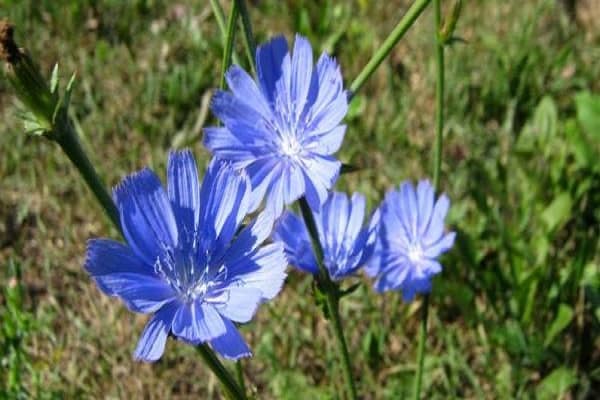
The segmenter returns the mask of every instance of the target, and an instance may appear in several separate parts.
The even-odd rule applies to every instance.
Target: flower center
[[[281,146],[281,153],[285,156],[292,158],[296,158],[299,154],[301,152],[302,148],[299,142],[296,137],[290,134],[291,135],[284,135],[282,139]]]
[[[424,253],[420,244],[418,243],[414,243],[409,246],[408,251],[408,259],[414,263],[416,263],[420,261],[424,258]]]
[[[178,294],[181,300],[188,303],[197,300],[203,301],[207,296],[214,297],[218,297],[222,295],[222,291],[221,287],[225,286],[228,274],[227,269],[224,265],[217,267],[211,267],[209,263],[210,255],[206,253],[206,257],[198,257],[194,252],[184,253],[178,249],[174,250],[168,249],[162,256],[158,258],[154,265],[155,272],[173,288]]]

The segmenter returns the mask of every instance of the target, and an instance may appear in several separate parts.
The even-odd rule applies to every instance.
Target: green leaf
[[[593,94],[587,91],[585,91],[577,94],[575,98],[577,117],[578,121],[586,133],[596,139],[600,139],[600,95]]]
[[[58,69],[58,63],[56,63],[53,68],[50,81],[50,92],[54,94],[55,93],[57,92],[59,82]]]
[[[545,347],[549,346],[558,334],[564,330],[570,323],[573,317],[573,312],[572,308],[568,305],[562,303],[559,307],[558,312],[555,318],[550,327],[546,333],[546,337],[544,343]]]
[[[567,192],[563,192],[557,196],[547,208],[542,212],[541,217],[542,220],[546,225],[548,232],[552,232],[567,222],[571,215],[572,201],[570,194]]]
[[[562,398],[562,397],[568,390],[572,386],[577,382],[577,376],[574,370],[564,367],[559,367],[551,372],[548,376],[545,377],[541,383],[537,386],[536,391],[537,398],[541,400]]]

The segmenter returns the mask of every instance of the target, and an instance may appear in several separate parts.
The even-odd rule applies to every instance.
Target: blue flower
[[[318,208],[326,199],[339,174],[341,163],[332,156],[340,147],[347,127],[340,124],[347,111],[348,105],[347,94],[343,87],[342,76],[337,62],[325,53],[321,55],[314,70],[312,50],[308,40],[297,34],[293,54],[289,52],[285,37],[277,37],[257,49],[256,58],[258,82],[254,81],[244,70],[237,66],[232,66],[228,71],[226,77],[231,92],[217,91],[212,100],[212,110],[223,123],[224,127],[205,128],[204,145],[218,158],[230,161],[237,168],[245,168],[250,177],[254,191],[254,198],[251,208],[256,209],[264,199],[275,215],[279,215],[284,206],[305,195],[312,208]]]
[[[168,186],[165,192],[158,177],[147,168],[124,179],[112,192],[119,211],[122,228],[127,244],[107,239],[89,240],[85,268],[106,295],[119,297],[131,311],[146,314],[153,314],[141,336],[134,354],[136,360],[155,361],[161,357],[169,334],[193,345],[209,342],[215,351],[227,358],[234,359],[251,355],[250,351],[233,322],[248,322],[262,302],[273,298],[280,290],[284,281],[287,262],[281,244],[260,245],[271,233],[274,218],[265,211],[238,233],[248,209],[251,192],[248,178],[222,162],[211,162],[202,184],[199,183],[196,163],[190,151],[170,153],[168,168]]]
[[[403,182],[398,191],[394,190],[388,192],[380,207],[381,219],[378,241],[374,254],[365,270],[371,276],[376,276],[375,290],[381,292],[392,290],[401,290],[405,301],[411,301],[417,293],[428,293],[431,289],[431,278],[443,269],[437,258],[452,247],[455,237],[455,232],[445,233],[444,222],[450,203],[446,195],[441,195],[436,202],[434,190],[429,181],[419,181],[416,190],[410,182]]]
[[[376,241],[379,215],[376,211],[367,227],[363,227],[365,212],[365,197],[356,192],[350,200],[344,193],[332,192],[319,211],[312,210],[323,250],[324,264],[331,278],[336,281],[348,276],[355,274],[358,269],[364,265],[371,255]],[[319,270],[311,245],[309,234],[303,220],[291,212],[287,211],[280,217],[272,236],[275,242],[283,242],[288,260],[294,266],[303,271],[313,274],[318,274]]]

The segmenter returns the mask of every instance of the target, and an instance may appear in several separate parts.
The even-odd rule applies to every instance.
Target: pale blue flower
[[[400,290],[406,301],[412,300],[417,293],[428,293],[431,289],[431,278],[440,272],[442,267],[437,258],[452,247],[455,239],[455,232],[445,232],[444,221],[449,208],[449,198],[445,195],[441,195],[436,202],[434,189],[428,180],[419,181],[416,191],[411,182],[403,182],[399,189],[388,192],[380,208],[381,218],[378,241],[374,254],[366,270],[369,275],[376,277],[375,286],[376,291]]]
[[[340,148],[347,126],[340,124],[348,109],[347,93],[343,88],[342,76],[337,62],[324,52],[313,69],[313,52],[309,42],[301,36],[297,35],[292,55],[284,37],[277,37],[257,49],[256,56],[258,78],[256,82],[244,70],[237,66],[230,67],[226,76],[230,91],[217,91],[212,100],[212,110],[225,126],[205,129],[204,144],[217,158],[230,161],[236,168],[245,168],[250,177],[254,191],[253,209],[257,208],[265,197],[267,206],[278,216],[285,205],[290,204],[302,196],[306,197],[312,208],[317,208],[325,201],[339,174],[341,164],[333,155]]]
[[[371,256],[375,243],[379,218],[377,211],[363,228],[365,216],[365,199],[363,195],[355,193],[350,200],[345,194],[333,192],[319,210],[313,212],[314,219],[316,224],[320,242],[323,249],[323,263],[331,278],[336,281],[355,274]],[[273,239],[284,243],[286,254],[290,264],[303,271],[316,275],[319,271],[316,259],[312,249],[309,235],[304,221],[292,212],[286,211],[277,222],[273,235]]]

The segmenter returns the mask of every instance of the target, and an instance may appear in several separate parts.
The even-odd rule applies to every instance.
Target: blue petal
[[[255,313],[262,299],[262,291],[257,288],[246,286],[245,282],[241,279],[237,278],[228,286],[222,289],[224,293],[219,297],[214,304],[215,307],[222,316],[238,323],[245,323],[251,320]],[[207,298],[206,302],[212,302],[211,298]],[[224,300],[222,303],[220,299]]]
[[[250,146],[244,145],[238,137],[233,134],[226,127],[208,127],[204,129],[203,144],[212,152],[214,156],[224,160],[231,161],[236,168],[242,168],[254,161],[255,156]]]
[[[444,220],[448,211],[450,203],[448,197],[445,195],[441,195],[438,199],[434,207],[429,225],[423,236],[423,242],[425,246],[429,246],[439,241],[444,231]]]
[[[417,189],[418,217],[419,232],[418,230],[419,237],[423,235],[429,224],[434,204],[434,191],[433,187],[428,180],[423,180],[419,182]]]
[[[265,210],[257,216],[257,218],[248,224],[239,234],[228,249],[223,259],[223,263],[227,265],[238,263],[240,259],[246,257],[256,249],[266,240],[271,233],[275,218],[269,210]]]
[[[306,102],[312,76],[313,56],[311,46],[307,39],[300,35],[296,35],[291,68],[291,85],[290,89],[292,101],[295,103],[296,108],[300,113],[303,110]]]
[[[282,68],[283,60],[288,52],[288,47],[286,39],[282,36],[275,38],[263,45],[258,47],[256,56],[257,72],[261,87],[264,95],[271,104],[275,102],[276,83],[281,79],[283,73]]]
[[[192,236],[196,230],[199,215],[200,203],[200,188],[196,162],[192,153],[188,150],[182,151],[173,151],[169,155],[167,174],[168,178],[168,193],[179,229],[179,234],[185,237]]]
[[[271,110],[268,103],[252,78],[243,69],[236,65],[232,65],[227,72],[226,77],[228,85],[231,90],[237,99],[253,108],[267,119],[271,114]]]
[[[307,140],[306,149],[307,150],[320,155],[330,155],[337,152],[341,147],[346,131],[346,125],[339,125],[333,129],[322,134],[310,136]]]
[[[266,245],[255,251],[240,258],[233,260],[226,260],[226,266],[228,269],[229,277],[232,282],[241,284],[246,287],[259,289],[262,293],[261,301],[267,300],[271,299],[277,295],[281,289],[286,277],[285,271],[288,264],[284,254],[283,247],[280,243],[275,243]]]
[[[456,234],[454,232],[450,232],[442,237],[438,242],[425,248],[424,253],[426,257],[431,258],[436,258],[443,253],[451,249],[454,243]]]
[[[209,166],[201,187],[201,204],[200,229],[204,240],[211,242],[218,239],[222,246],[228,244],[247,213],[250,199],[250,183],[244,172],[235,171],[231,166],[214,159]]]
[[[170,286],[164,281],[156,277],[140,274],[123,272],[121,273],[113,273],[105,275],[94,276],[94,279],[102,290],[109,295],[115,295],[119,297],[131,311],[142,313],[150,313],[154,312],[175,298],[176,294]]]
[[[190,303],[182,305],[177,312],[173,320],[172,330],[174,335],[191,344],[199,344],[214,339],[226,333],[225,323],[213,305],[201,303],[197,300]]]
[[[134,358],[141,361],[152,362],[158,360],[164,352],[166,341],[171,328],[172,319],[177,309],[176,302],[166,305],[157,312],[150,320],[147,324],[139,340],[134,353]]]
[[[386,263],[386,268],[379,274],[375,284],[375,290],[381,293],[385,291],[396,290],[403,284],[410,272],[410,267],[406,263],[399,259],[395,258],[391,263]]]
[[[413,185],[408,181],[405,182],[400,185],[400,198],[401,202],[398,206],[402,221],[406,231],[407,231],[412,239],[418,238],[417,215],[418,211],[417,209],[416,194]]]
[[[267,158],[265,159],[259,159],[247,167],[246,170],[251,180],[253,190],[251,198],[251,203],[249,207],[249,211],[254,211],[259,208],[268,190],[272,185],[273,179],[280,174],[281,169],[276,160],[272,158]]]
[[[218,90],[213,96],[211,100],[211,109],[214,113],[234,135],[239,136],[248,133],[255,133],[253,136],[261,139],[261,135],[257,133],[263,133],[265,128],[264,121],[264,116],[260,114],[257,110],[246,102],[242,101],[229,92]],[[243,141],[247,144],[253,143],[250,141]],[[261,141],[264,143],[264,137]]]
[[[286,256],[290,264],[306,272],[316,275],[319,271],[315,257],[312,248],[308,232],[304,223],[301,219],[292,212],[286,211],[279,219],[272,236],[274,241],[278,241],[283,243]]]
[[[87,244],[87,253],[84,267],[88,273],[94,277],[117,273],[128,272],[155,277],[154,269],[146,264],[136,256],[129,247],[121,243],[108,239],[90,239]],[[105,286],[102,281],[96,278],[96,282],[101,290],[106,294],[110,296],[116,295],[112,288]]]
[[[231,321],[226,320],[224,321],[226,328],[226,333],[210,342],[213,349],[223,357],[232,360],[237,360],[244,357],[248,357],[252,355],[251,351],[235,326]]]
[[[143,170],[124,179],[121,184],[114,189],[113,193],[120,215],[123,231],[127,241],[137,255],[149,265],[153,264],[165,246],[175,247],[178,237],[177,226],[171,205],[158,177],[148,169]]]
[[[318,210],[328,197],[328,190],[332,188],[339,175],[341,163],[330,156],[320,156],[315,154],[313,157],[305,159],[304,162],[305,167],[304,172],[305,176],[306,196],[310,206],[313,210]]]
[[[343,80],[339,66],[336,61],[324,52],[317,63],[316,72],[312,74],[312,81],[308,96],[310,108],[307,107],[309,111],[308,120],[309,122],[319,117],[322,119],[327,113],[325,110],[334,102],[334,108],[337,106],[338,111],[343,111],[343,104],[345,101],[347,110],[347,96],[343,90]]]

